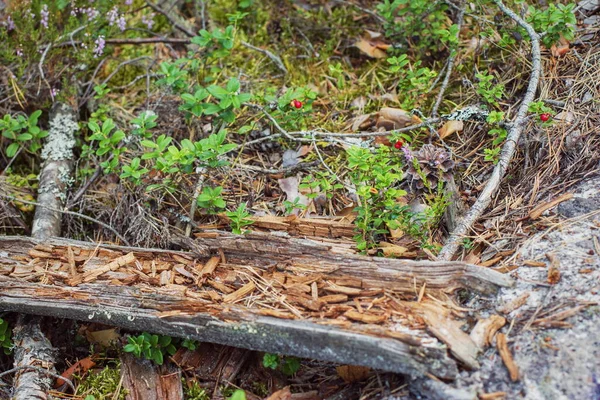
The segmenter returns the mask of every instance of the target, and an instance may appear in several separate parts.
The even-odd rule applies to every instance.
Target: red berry
[[[394,145],[395,148],[397,149],[401,149],[403,145],[403,142],[401,141],[397,141]]]
[[[292,102],[292,106],[298,109],[302,108],[303,104],[301,101],[294,99]]]
[[[550,119],[551,115],[548,113],[544,113],[540,115],[540,119],[542,122],[546,122]]]

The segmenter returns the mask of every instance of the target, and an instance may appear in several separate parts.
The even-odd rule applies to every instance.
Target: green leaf
[[[17,136],[17,140],[22,141],[27,141],[33,139],[33,135],[32,135],[28,133],[24,133]]]
[[[162,352],[158,350],[155,350],[152,358],[155,362],[156,364],[161,365],[162,365],[164,360]]]
[[[237,95],[238,100],[242,103],[244,103],[252,99],[252,95],[248,93],[239,93],[241,94]]]
[[[7,157],[11,158],[14,157],[18,150],[20,146],[20,144],[16,142],[12,143],[6,148],[6,153]]]
[[[112,135],[110,141],[111,143],[116,144],[118,143],[126,137],[124,136],[126,136],[124,132],[119,130]]]
[[[247,400],[244,390],[239,389],[235,391],[229,399],[230,400]]]
[[[100,128],[98,124],[98,123],[94,120],[88,122],[88,128],[93,132],[101,131],[100,130]]]
[[[222,99],[226,96],[229,95],[229,92],[221,87],[216,85],[212,85],[207,88],[208,92],[216,98],[218,99]]]
[[[300,360],[294,357],[286,357],[283,362],[281,366],[281,370],[285,375],[290,376],[294,375],[299,369],[300,367]]]
[[[206,115],[210,115],[218,113],[221,111],[221,107],[219,105],[210,103],[208,104],[206,104],[204,108],[204,112]]]
[[[130,353],[135,351],[137,347],[135,344],[128,344],[124,346],[123,349],[126,352],[130,352]]]
[[[240,83],[238,79],[236,78],[231,78],[228,82],[226,86],[226,88],[229,93],[233,93],[237,92],[240,88]]]
[[[265,353],[263,357],[263,365],[265,368],[269,368],[274,370],[278,367],[279,363],[279,357],[277,354],[269,353]]]

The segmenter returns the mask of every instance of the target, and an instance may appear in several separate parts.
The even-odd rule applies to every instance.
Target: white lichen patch
[[[73,158],[73,149],[75,145],[75,140],[74,133],[79,130],[79,126],[75,120],[72,112],[70,112],[67,106],[62,106],[57,112],[50,122],[50,128],[47,142],[44,147],[41,154],[42,158],[49,161],[70,160]]]

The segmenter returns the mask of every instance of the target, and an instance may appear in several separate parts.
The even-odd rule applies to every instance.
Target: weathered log
[[[55,103],[50,114],[50,128],[47,140],[42,150],[42,157],[45,161],[40,176],[40,181],[37,201],[39,205],[36,209],[32,229],[32,236],[37,239],[45,239],[52,236],[60,236],[62,216],[59,211],[63,204],[70,175],[73,156],[73,147],[75,143],[74,134],[78,129],[76,114],[69,106],[61,103]],[[35,369],[28,369],[23,367],[41,365],[50,372],[55,373],[53,358],[54,349],[40,328],[40,322],[39,318],[28,316],[21,316],[16,324],[14,340],[16,348],[15,353],[14,366],[22,369],[16,374],[14,400],[26,400],[34,398],[42,400],[47,398],[47,394],[52,380]]]
[[[418,376],[429,374],[451,380],[457,373],[456,362],[448,356],[446,347],[423,331],[424,325],[401,304],[388,309],[365,312],[358,299],[376,305],[393,299],[388,294],[414,291],[415,282],[426,282],[427,288],[436,290],[467,285],[476,289],[486,290],[511,283],[508,278],[483,268],[457,262],[437,263],[374,258],[337,252],[333,245],[323,245],[313,241],[261,234],[252,234],[245,237],[216,232],[200,241],[222,256],[209,258],[204,265],[196,264],[195,255],[188,252],[103,245],[51,238],[41,243],[27,237],[0,237],[0,276],[0,309],[104,323],[134,330],[141,330],[244,348],[365,366]],[[248,280],[227,286],[218,278],[241,275],[258,276],[280,286],[277,298],[285,298],[292,312],[249,306],[257,299],[250,294]],[[190,283],[174,285],[161,278],[178,274]],[[403,319],[422,326],[421,330],[401,327]],[[76,251],[79,264],[85,260],[85,270],[77,272],[73,266]],[[283,274],[287,280],[285,284],[275,281]],[[213,259],[222,259],[221,264],[215,268]],[[135,279],[138,273],[145,277],[141,283]],[[92,276],[91,283],[83,283],[86,276]],[[354,296],[343,305],[336,303]],[[155,277],[148,271],[151,262]],[[223,289],[222,295],[216,292],[214,287]],[[23,279],[40,280],[38,284]],[[36,264],[49,266],[40,269]],[[50,280],[54,285],[42,284]],[[70,276],[75,271],[77,280]]]
[[[287,320],[261,316],[250,312],[246,309],[233,306],[218,318],[207,312],[194,312],[193,308],[198,308],[198,302],[181,297],[154,293],[131,287],[88,284],[77,287],[61,287],[21,282],[0,275],[0,310],[21,312],[107,324],[137,331],[150,331],[162,334],[249,349],[279,353],[356,365],[360,365],[412,375],[432,374],[445,379],[453,379],[457,373],[456,363],[448,357],[446,348],[438,343],[416,345],[423,340],[415,335],[413,344],[408,344],[400,340],[344,330],[339,328],[305,321]],[[163,317],[161,312],[179,310],[181,314]]]

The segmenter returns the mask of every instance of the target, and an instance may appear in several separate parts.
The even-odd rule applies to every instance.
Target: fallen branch
[[[79,128],[76,121],[76,114],[66,105],[59,103],[55,103],[51,111],[50,127],[47,141],[42,150],[42,157],[45,161],[40,176],[38,194],[38,203],[44,206],[36,208],[32,229],[32,236],[39,240],[47,240],[51,237],[60,235],[62,216],[59,210],[62,206],[64,201],[71,170],[75,141],[74,134]],[[15,378],[15,391],[13,400],[46,399],[52,382],[47,375],[54,376],[54,350],[50,342],[45,336],[40,327],[40,318],[21,315],[14,329],[15,357],[14,362],[15,368],[19,370]],[[46,371],[42,375],[38,369],[32,367],[42,366]]]
[[[541,73],[541,57],[539,37],[532,26],[498,0],[494,0],[499,8],[526,30],[531,40],[532,64],[531,74],[527,90],[517,113],[515,120],[509,125],[507,138],[502,150],[500,158],[488,182],[475,203],[453,231],[438,255],[438,260],[450,260],[458,250],[465,236],[490,203],[493,196],[496,192],[515,152],[518,141],[525,125],[529,105],[534,99]]]

